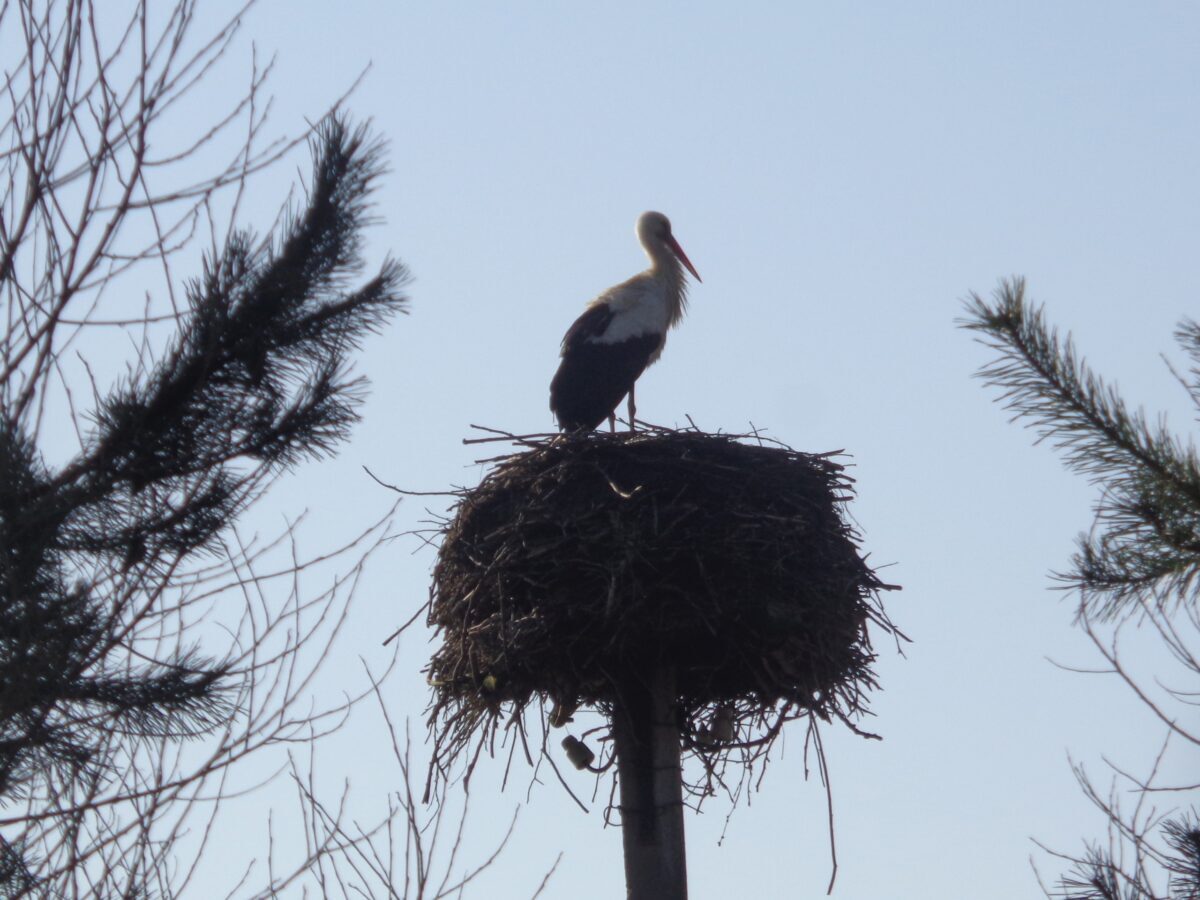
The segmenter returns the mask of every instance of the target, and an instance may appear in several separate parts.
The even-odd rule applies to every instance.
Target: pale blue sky
[[[369,61],[373,67],[349,107],[391,141],[391,171],[377,197],[384,223],[369,234],[371,256],[394,252],[414,270],[412,313],[369,344],[359,368],[374,381],[365,421],[338,461],[310,467],[278,489],[261,516],[311,510],[306,539],[313,549],[352,530],[392,502],[359,468],[418,491],[477,482],[481,450],[460,445],[472,422],[524,433],[552,428],[546,393],[562,332],[590,297],[643,267],[632,224],[643,209],[663,210],[702,277],[688,315],[638,389],[639,413],[649,420],[739,431],[753,424],[800,449],[852,453],[866,550],[905,591],[887,598],[892,617],[914,640],[903,659],[881,640],[874,743],[837,731],[825,734],[836,801],[840,899],[1036,896],[1030,837],[1067,850],[1102,832],[1069,773],[1068,752],[1099,770],[1101,752],[1141,772],[1161,733],[1115,683],[1058,671],[1045,657],[1088,666],[1095,660],[1071,626],[1071,603],[1047,591],[1047,570],[1064,566],[1076,533],[1089,525],[1090,490],[1016,428],[970,375],[988,356],[953,325],[963,296],[1016,272],[1133,402],[1173,411],[1176,426],[1188,427],[1183,398],[1157,357],[1200,295],[1200,6],[1180,3],[551,4],[262,2],[245,23],[260,52],[277,52],[275,126],[291,132],[338,96]],[[727,809],[719,799],[687,824],[693,897],[820,896],[829,877],[823,790],[804,778],[799,732],[718,845]],[[552,779],[534,789],[511,846],[475,896],[528,897],[560,849],[565,852],[548,897],[622,897],[619,833],[602,827],[600,801],[584,816]],[[383,660],[377,640],[424,603],[433,554],[401,539],[370,570],[328,689],[361,683],[359,658]],[[358,721],[320,760],[324,778],[350,778],[365,821],[394,784],[380,732]],[[527,773],[519,767],[506,794],[495,791],[501,761],[486,764],[472,795],[472,832],[481,850],[526,798]],[[387,687],[394,714],[421,720],[427,690],[417,672],[430,648],[417,632],[403,637],[401,673]],[[246,220],[265,229],[292,167],[269,176]],[[262,800],[240,817],[239,844],[261,830]],[[400,526],[419,527],[427,504],[407,501]]]

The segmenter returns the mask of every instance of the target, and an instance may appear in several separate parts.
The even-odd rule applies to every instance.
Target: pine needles
[[[1096,528],[1079,538],[1072,569],[1058,576],[1065,584],[1081,592],[1083,611],[1099,619],[1112,619],[1137,609],[1141,599],[1151,595],[1159,605],[1194,601],[1200,569],[1200,465],[1194,445],[1173,435],[1162,420],[1153,428],[1141,410],[1130,411],[1115,388],[1096,375],[1078,355],[1070,339],[1063,340],[1046,324],[1042,308],[1026,303],[1024,280],[1003,281],[990,302],[972,294],[963,326],[975,332],[998,357],[977,373],[988,385],[1000,389],[1000,402],[1028,427],[1061,451],[1066,465],[1104,488],[1096,507]],[[1200,411],[1200,326],[1185,320],[1176,335],[1193,362],[1192,380],[1183,384]]]
[[[404,306],[405,268],[390,260],[360,286],[350,283],[361,268],[361,237],[373,182],[381,172],[381,144],[335,117],[322,125],[312,142],[314,168],[308,196],[271,247],[247,232],[236,233],[186,291],[190,308],[171,347],[147,373],[141,367],[97,402],[92,429],[79,456],[57,472],[49,471],[30,432],[28,406],[14,391],[0,390],[0,802],[40,796],[67,804],[73,790],[94,797],[112,776],[124,740],[177,739],[205,733],[230,721],[239,684],[228,663],[187,647],[180,633],[173,651],[148,651],[139,641],[147,630],[168,645],[169,618],[181,610],[167,599],[184,562],[209,549],[272,478],[297,462],[330,454],[355,420],[364,384],[348,375],[349,352]],[[21,843],[0,841],[0,888],[30,881]]]
[[[1103,656],[1106,672],[1118,676],[1169,732],[1149,777],[1136,778],[1112,764],[1115,785],[1107,798],[1096,790],[1081,766],[1075,771],[1085,795],[1108,819],[1109,845],[1088,844],[1081,855],[1053,852],[1072,867],[1058,879],[1058,891],[1046,894],[1071,900],[1149,900],[1200,897],[1200,834],[1194,812],[1169,817],[1158,808],[1165,797],[1194,792],[1194,778],[1162,784],[1158,771],[1169,742],[1178,740],[1195,747],[1199,741],[1189,724],[1195,709],[1196,689],[1171,685],[1180,675],[1165,669],[1172,662],[1194,683],[1200,664],[1192,645],[1200,623],[1196,582],[1200,572],[1200,465],[1194,445],[1169,431],[1163,418],[1152,428],[1142,411],[1130,411],[1116,389],[1094,373],[1081,359],[1069,338],[1063,341],[1046,322],[1042,308],[1027,303],[1023,279],[1003,281],[990,302],[972,294],[963,324],[998,356],[978,372],[1015,416],[1060,451],[1067,466],[1101,488],[1092,532],[1080,537],[1071,570],[1057,577],[1067,586],[1079,590],[1078,623]],[[1134,673],[1116,638],[1127,627],[1143,627],[1162,640],[1162,654],[1151,679]],[[1176,376],[1200,413],[1200,324],[1185,319],[1175,336],[1192,361],[1188,377]],[[1112,637],[1102,638],[1096,625],[1101,621],[1111,622]],[[1121,807],[1123,796],[1134,796],[1133,811]]]

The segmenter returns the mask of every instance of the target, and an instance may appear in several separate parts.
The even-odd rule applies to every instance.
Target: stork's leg
[[[616,421],[616,416],[615,411],[609,415],[608,418],[610,426],[610,433],[616,433],[616,426],[615,428]]]
[[[635,393],[634,386],[631,385],[628,396],[628,418],[630,427],[630,431],[636,430],[635,419],[636,414]]]

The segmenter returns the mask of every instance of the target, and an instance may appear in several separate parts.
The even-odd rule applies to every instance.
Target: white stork
[[[563,430],[594,429],[607,417],[615,429],[615,409],[627,394],[630,429],[635,423],[634,385],[641,373],[661,355],[668,329],[680,320],[686,307],[687,289],[683,266],[700,282],[700,277],[673,235],[666,215],[651,211],[640,215],[635,231],[651,263],[651,268],[608,290],[592,301],[563,337],[560,364],[550,386],[550,407]]]

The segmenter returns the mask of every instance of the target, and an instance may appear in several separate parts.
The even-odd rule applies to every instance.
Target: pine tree
[[[1080,536],[1070,567],[1054,577],[1079,596],[1077,620],[1111,667],[1166,726],[1169,740],[1200,746],[1200,734],[1182,724],[1194,710],[1195,691],[1165,690],[1166,700],[1157,698],[1120,662],[1115,641],[1104,642],[1098,629],[1150,623],[1195,684],[1200,682],[1200,656],[1192,652],[1200,626],[1200,466],[1193,444],[1169,431],[1164,418],[1152,427],[1141,410],[1131,411],[1116,389],[1087,367],[1068,336],[1064,341],[1047,322],[1042,308],[1027,301],[1023,279],[1004,280],[989,301],[972,294],[962,323],[997,355],[978,373],[1015,417],[1060,452],[1067,467],[1100,488],[1092,531]],[[1071,870],[1061,877],[1056,895],[1074,900],[1149,900],[1160,897],[1200,899],[1200,822],[1192,811],[1163,820],[1139,802],[1131,813],[1095,789],[1081,767],[1075,771],[1087,796],[1105,813],[1109,822],[1109,845],[1090,844],[1083,855],[1057,854],[1071,863]],[[1200,412],[1200,324],[1184,319],[1175,336],[1192,363],[1187,377],[1178,377],[1194,408]],[[1157,785],[1152,777],[1131,785],[1143,798],[1147,790],[1183,793],[1190,787]],[[1180,704],[1180,716],[1164,707],[1165,701]]]
[[[320,627],[344,614],[344,587],[271,605],[255,568],[269,547],[242,544],[234,525],[275,479],[303,461],[328,457],[347,438],[366,385],[349,370],[360,342],[405,307],[405,267],[389,258],[372,273],[363,272],[363,232],[371,217],[371,194],[384,165],[382,143],[335,113],[310,132],[313,167],[304,195],[264,238],[235,225],[247,180],[284,157],[297,142],[273,142],[258,150],[266,107],[258,96],[266,73],[255,68],[247,94],[232,96],[230,116],[198,124],[200,136],[178,150],[149,137],[214,71],[238,29],[242,10],[197,44],[195,0],[171,6],[132,5],[124,26],[91,4],[0,4],[0,44],[25,50],[23,59],[6,60],[0,171],[8,181],[0,203],[0,286],[7,311],[0,341],[0,896],[171,896],[182,865],[171,856],[191,803],[226,770],[266,745],[320,734],[331,711],[313,707],[305,690],[328,645]],[[88,336],[106,328],[133,336],[134,359],[110,385],[75,353]],[[237,123],[249,126],[232,163],[197,175],[200,153]],[[185,283],[176,271],[194,237],[211,236],[198,276]],[[231,601],[233,629],[205,614]],[[63,453],[63,420],[78,434],[78,451]],[[160,294],[152,311],[144,272],[157,272]],[[213,211],[223,202],[230,227],[222,233]],[[257,593],[237,605],[248,584]]]

